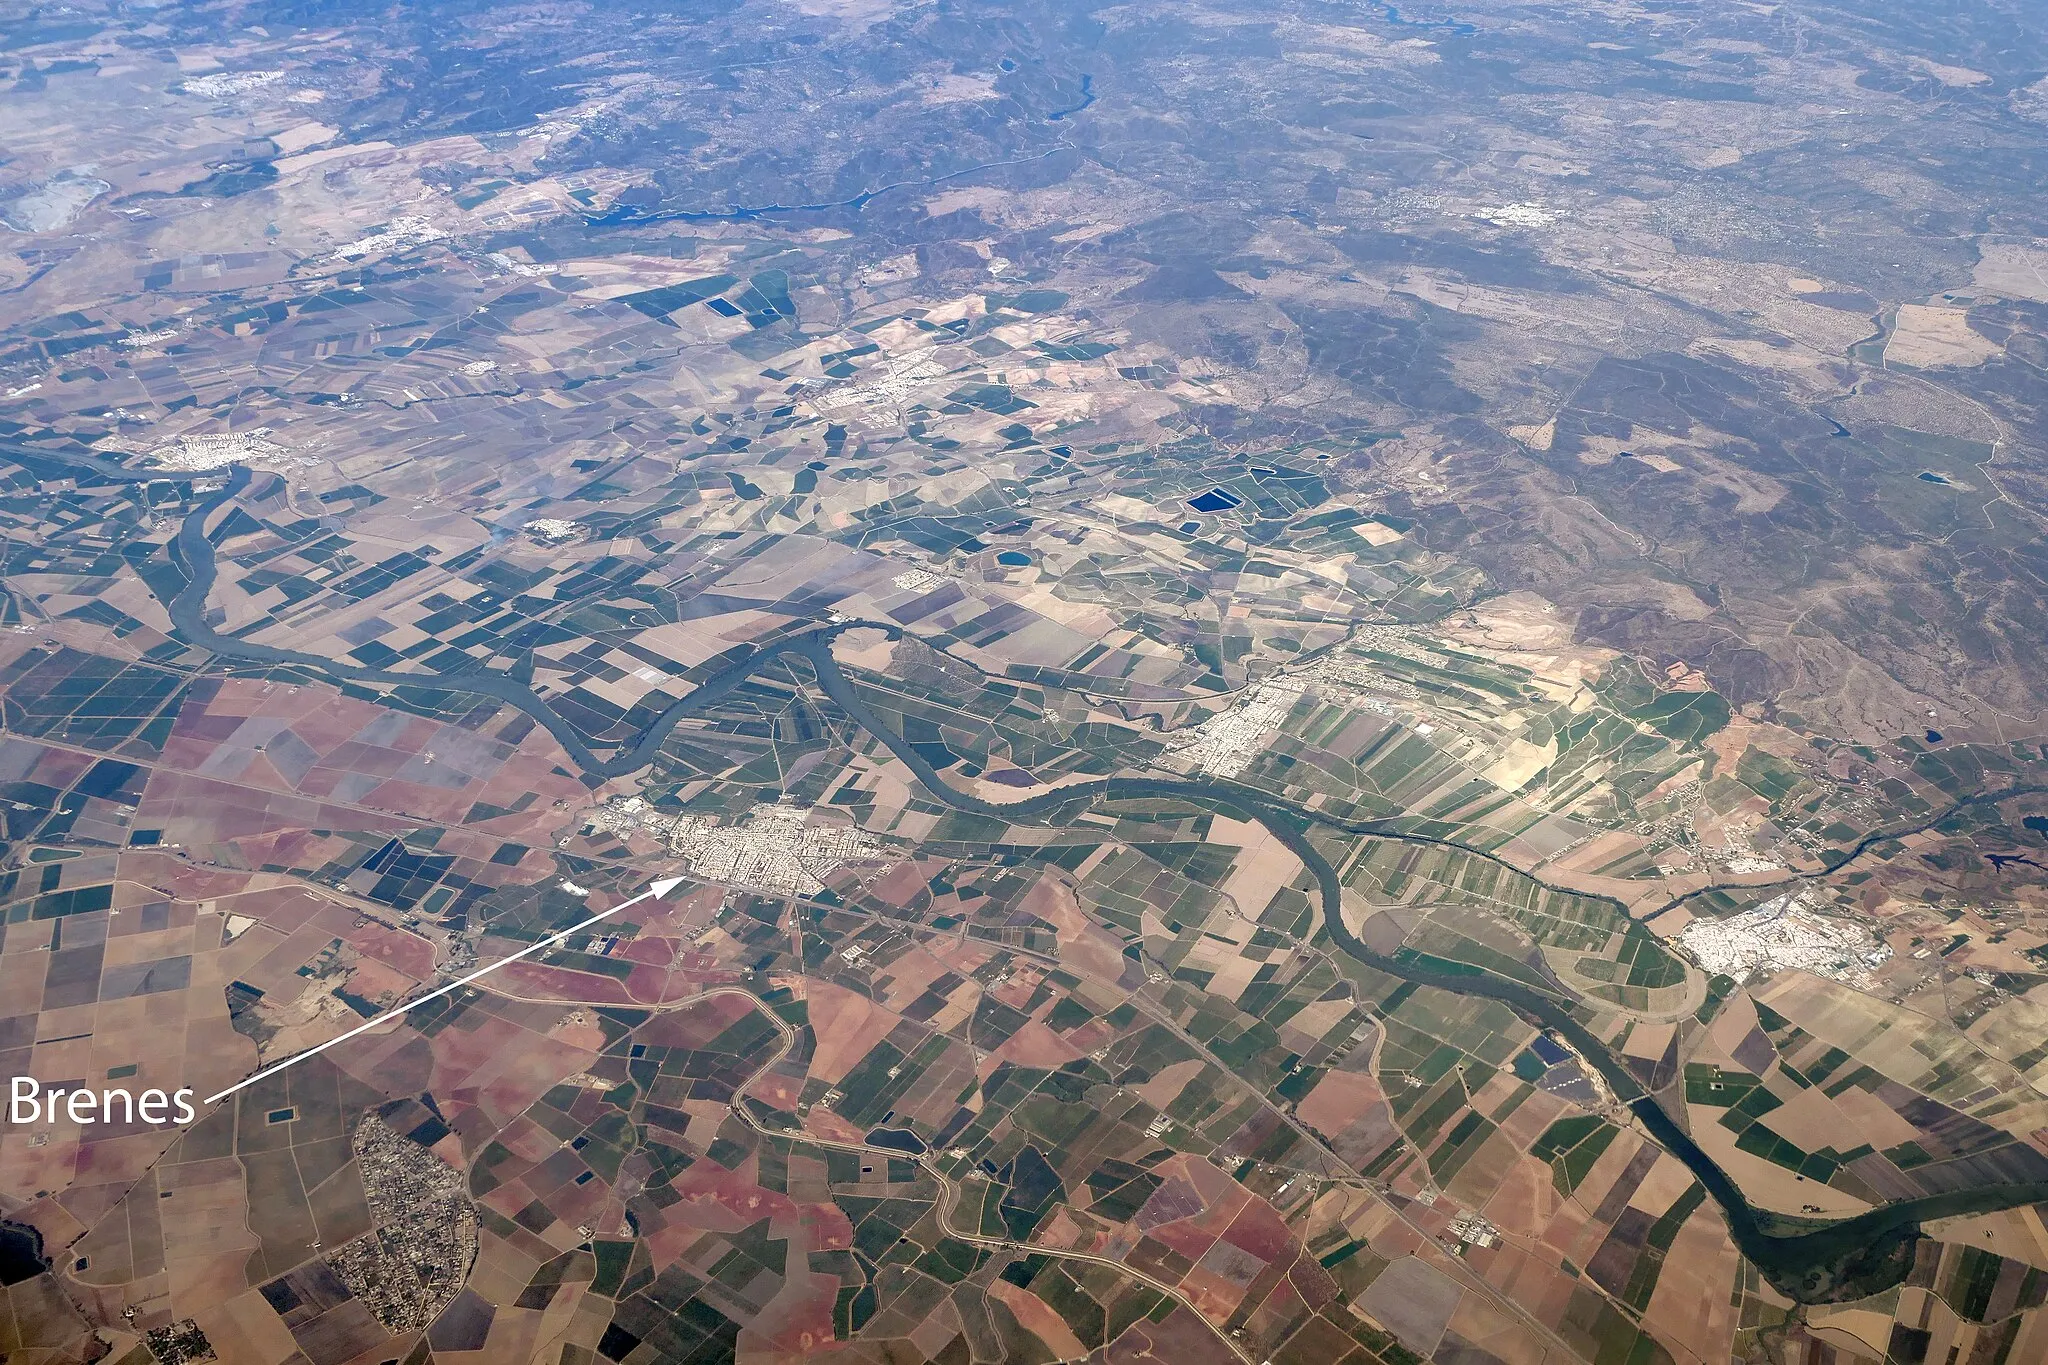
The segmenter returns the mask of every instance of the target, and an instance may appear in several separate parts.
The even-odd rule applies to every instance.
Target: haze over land
[[[0,1124],[0,1353],[29,1362],[1052,1362],[2018,1362],[2048,1358],[2048,690],[2048,225],[2048,49],[2022,6],[729,2],[371,6],[342,1],[0,11],[0,1054],[45,1087],[215,1092],[676,876],[684,885],[203,1109],[198,1121]]]

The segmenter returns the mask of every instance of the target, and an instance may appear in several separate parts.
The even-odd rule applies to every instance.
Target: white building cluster
[[[574,538],[583,530],[582,524],[578,521],[556,518],[536,518],[525,523],[524,530],[537,540],[547,544],[557,544]]]
[[[901,591],[926,591],[948,581],[946,576],[918,567],[912,567],[891,579],[892,586]]]
[[[1353,689],[1361,689],[1416,700],[1421,696],[1419,689],[1406,681],[1386,675],[1366,662],[1348,656],[1332,654],[1306,667],[1294,676],[1309,684],[1323,684],[1325,690],[1347,691]],[[1406,657],[1420,657],[1419,651],[1411,649],[1402,651]]]
[[[1483,1248],[1492,1248],[1500,1242],[1501,1231],[1478,1213],[1465,1213],[1450,1222],[1447,1232],[1462,1243]]]
[[[1305,695],[1307,688],[1299,678],[1275,677],[1249,687],[1236,706],[1182,733],[1183,751],[1200,770],[1219,777],[1234,777],[1244,771],[1261,750],[1269,736],[1279,730],[1295,704]]]
[[[1678,939],[1706,972],[1726,975],[1741,983],[1757,972],[1791,968],[1853,984],[1867,983],[1870,970],[1891,957],[1891,948],[1866,930],[1849,922],[1817,915],[1805,905],[1801,892],[1792,892],[1726,920],[1697,919],[1688,924]]]
[[[1483,206],[1471,212],[1470,216],[1497,226],[1508,227],[1543,228],[1555,224],[1564,215],[1533,201],[1519,201],[1495,206]]]
[[[182,93],[201,98],[217,98],[241,94],[273,84],[285,78],[286,72],[279,70],[222,72],[188,79],[180,87]]]
[[[638,832],[662,840],[673,854],[686,861],[693,877],[772,895],[812,895],[824,889],[823,879],[845,863],[884,858],[885,850],[861,830],[849,825],[814,825],[807,822],[808,809],[786,801],[758,808],[739,824],[722,824],[699,814],[663,814],[638,796],[612,800],[592,814],[585,828],[623,835]]]
[[[447,239],[448,235],[423,216],[407,215],[394,218],[389,223],[357,240],[337,247],[332,254],[336,260],[358,260],[371,255],[396,251]]]
[[[286,448],[266,438],[271,428],[260,426],[236,433],[174,436],[151,450],[149,457],[152,463],[166,470],[188,472],[212,470],[239,463],[250,464],[275,460],[287,454]]]
[[[862,383],[836,389],[811,400],[820,413],[828,415],[850,408],[869,424],[885,424],[899,419],[901,410],[922,387],[945,376],[948,368],[928,350],[908,356],[884,356],[879,371]]]
[[[1236,777],[1247,768],[1273,734],[1280,730],[1296,703],[1312,691],[1349,705],[1395,719],[1409,713],[1420,717],[1429,713],[1419,706],[1400,707],[1386,700],[1386,695],[1414,702],[1421,692],[1408,682],[1385,675],[1365,660],[1334,653],[1283,676],[1270,677],[1247,689],[1236,706],[1178,734],[1174,742],[1199,770],[1220,777]],[[1417,733],[1428,735],[1434,727],[1419,723]],[[1403,640],[1403,653],[1418,653]]]

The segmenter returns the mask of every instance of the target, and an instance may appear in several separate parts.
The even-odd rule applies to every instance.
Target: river
[[[832,637],[851,629],[898,629],[876,623],[842,622],[782,638],[731,664],[664,711],[630,746],[601,760],[572,726],[526,685],[482,668],[434,676],[372,669],[221,635],[205,622],[206,600],[219,571],[214,548],[204,535],[207,518],[250,486],[250,473],[238,465],[229,484],[185,516],[173,544],[189,580],[167,605],[174,627],[185,642],[235,661],[306,668],[346,682],[480,694],[511,704],[548,728],[588,776],[612,778],[647,766],[678,722],[713,706],[774,659],[796,656],[809,664],[824,695],[911,770],[933,798],[958,811],[1008,820],[1053,823],[1098,801],[1167,800],[1261,824],[1308,868],[1317,881],[1324,929],[1338,949],[1381,973],[1446,991],[1495,1000],[1564,1038],[1595,1068],[1656,1141],[1688,1167],[1721,1209],[1738,1249],[1784,1292],[1807,1301],[1874,1292],[1903,1276],[1921,1222],[1962,1214],[1987,1212],[2048,1200],[2048,1182],[2001,1184],[1889,1204],[1861,1215],[1792,1234],[1773,1233],[1730,1178],[1559,999],[1503,977],[1444,974],[1376,953],[1354,935],[1343,920],[1341,883],[1335,868],[1307,835],[1314,822],[1357,835],[1425,844],[1452,842],[1374,825],[1345,824],[1298,811],[1255,789],[1213,779],[1108,777],[997,805],[949,786],[928,760],[862,701],[830,651]]]

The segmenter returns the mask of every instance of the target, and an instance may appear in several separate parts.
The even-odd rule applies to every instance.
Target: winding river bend
[[[206,601],[219,572],[214,548],[204,532],[209,517],[251,485],[248,469],[237,466],[228,485],[185,516],[173,544],[188,582],[167,605],[174,628],[186,643],[238,662],[310,669],[341,681],[478,694],[513,705],[549,730],[591,779],[614,778],[647,765],[679,721],[714,706],[773,660],[792,656],[809,664],[824,695],[911,770],[933,798],[955,810],[1016,821],[1052,823],[1099,801],[1163,800],[1259,823],[1301,860],[1317,880],[1324,932],[1341,951],[1378,971],[1419,985],[1495,1000],[1564,1038],[1592,1065],[1660,1145],[1686,1164],[1721,1209],[1738,1249],[1783,1291],[1804,1301],[1873,1292],[1902,1277],[1909,1259],[1904,1254],[1924,1221],[2048,1201],[2048,1182],[2004,1183],[1895,1203],[1794,1234],[1774,1234],[1732,1181],[1560,998],[1502,977],[1453,975],[1374,953],[1344,923],[1340,880],[1334,866],[1307,836],[1318,823],[1352,833],[1428,845],[1451,842],[1367,823],[1340,823],[1290,808],[1264,792],[1224,781],[1141,777],[1101,779],[998,805],[949,786],[927,759],[861,700],[831,653],[831,639],[845,629],[878,628],[877,623],[846,622],[783,638],[732,664],[661,714],[631,745],[608,758],[600,758],[568,722],[526,685],[482,668],[434,676],[374,669],[221,635],[206,622]]]

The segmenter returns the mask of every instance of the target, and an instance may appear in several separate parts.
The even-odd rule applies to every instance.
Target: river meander
[[[1318,882],[1324,932],[1338,949],[1375,970],[1416,984],[1502,1002],[1533,1023],[1554,1031],[1587,1059],[1658,1144],[1687,1165],[1722,1210],[1737,1248],[1783,1291],[1806,1300],[1874,1292],[1902,1276],[1909,1259],[1901,1254],[1924,1221],[2048,1201],[2048,1182],[1996,1184],[1885,1205],[1858,1216],[1788,1233],[1768,1230],[1784,1221],[1755,1210],[1730,1178],[1560,999],[1497,975],[1451,974],[1373,952],[1343,921],[1340,877],[1307,833],[1318,822],[1360,836],[1433,844],[1452,842],[1374,825],[1343,825],[1289,807],[1268,793],[1218,780],[1139,777],[1101,779],[998,805],[950,787],[928,760],[862,701],[830,652],[831,638],[847,629],[896,627],[849,621],[782,638],[713,674],[620,751],[604,759],[546,701],[519,682],[481,668],[434,676],[374,669],[221,635],[205,622],[207,598],[218,572],[214,549],[203,532],[209,515],[248,488],[251,476],[239,465],[227,486],[186,516],[174,544],[189,581],[167,605],[174,627],[184,642],[238,662],[301,667],[347,682],[486,695],[516,707],[547,728],[589,776],[616,777],[648,765],[677,723],[714,705],[775,659],[796,656],[810,665],[825,696],[911,770],[933,798],[956,810],[1022,823],[1076,812],[1098,801],[1162,800],[1259,822],[1298,857]]]

